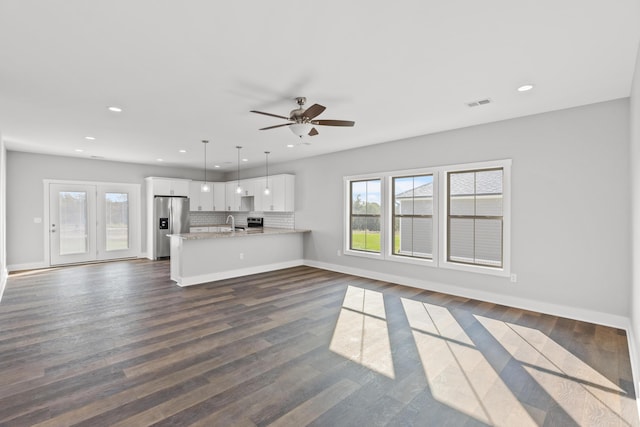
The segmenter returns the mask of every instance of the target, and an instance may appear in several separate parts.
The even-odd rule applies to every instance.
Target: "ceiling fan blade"
[[[312,120],[311,123],[316,125],[333,126],[341,126],[350,127],[354,126],[355,122],[354,121],[336,120]]]
[[[265,130],[272,129],[280,127],[289,126],[295,123],[288,123],[284,124],[276,125],[259,129],[260,130]]]
[[[319,132],[314,128],[312,128],[308,134],[310,136],[314,136],[319,134]]]
[[[303,116],[309,118],[307,119],[312,119],[321,114],[321,113],[327,108],[319,104],[315,104],[304,111]]]
[[[288,120],[291,118],[283,116],[269,113],[253,110],[252,110],[249,112],[260,114],[269,116],[283,119]]]

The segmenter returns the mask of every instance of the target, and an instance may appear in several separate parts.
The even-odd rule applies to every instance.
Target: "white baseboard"
[[[50,267],[47,263],[43,262],[35,262],[31,263],[28,263],[8,265],[6,269],[10,272],[29,270],[33,270],[37,269],[48,268]]]
[[[0,272],[0,302],[2,299],[2,297],[5,289],[8,276],[8,271],[6,268],[2,268]]]
[[[484,291],[470,289],[442,283],[382,273],[339,265],[309,260],[305,260],[305,265],[318,268],[369,278],[431,291],[435,291],[457,296],[518,308],[591,323],[623,329],[629,334],[628,327],[631,321],[626,317],[590,310],[510,296],[502,295]]]
[[[635,331],[633,325],[633,323],[629,320],[629,324],[626,330],[627,334],[627,339],[629,348],[631,367],[632,371],[632,375],[634,379],[634,385],[636,396],[636,402],[638,409],[638,413],[640,413],[640,373],[638,363],[640,360],[640,355],[638,352],[638,343],[636,339]]]
[[[277,270],[304,265],[306,263],[301,259],[283,262],[239,269],[226,271],[218,273],[213,273],[195,276],[183,277],[170,277],[181,287],[189,286],[221,280]]]

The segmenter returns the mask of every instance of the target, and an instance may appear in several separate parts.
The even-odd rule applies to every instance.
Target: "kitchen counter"
[[[243,237],[255,235],[274,235],[279,234],[302,233],[310,232],[310,230],[298,229],[294,229],[272,228],[266,227],[264,228],[250,228],[243,230],[239,230],[224,232],[204,232],[192,233],[172,234],[168,237],[175,237],[180,239],[189,240],[212,239]]]
[[[303,265],[303,236],[311,230],[268,228],[254,228],[224,232],[209,232],[174,234],[169,235],[171,243],[171,258],[170,262],[171,278],[180,286],[187,286],[297,266]]]

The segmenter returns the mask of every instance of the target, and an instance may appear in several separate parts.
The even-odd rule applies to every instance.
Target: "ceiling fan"
[[[288,120],[291,123],[287,123],[266,127],[258,130],[266,130],[280,127],[289,126],[292,132],[301,138],[305,136],[314,136],[319,134],[314,125],[326,126],[335,126],[352,127],[356,123],[353,121],[337,120],[313,120],[327,108],[319,104],[314,104],[306,109],[303,107],[306,102],[306,97],[296,97],[296,101],[299,107],[291,111],[289,117],[253,110],[251,112]]]

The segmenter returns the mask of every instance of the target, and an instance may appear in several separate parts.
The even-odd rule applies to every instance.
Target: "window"
[[[503,261],[503,168],[482,170],[475,170],[447,173],[447,244],[447,261],[473,265],[477,265],[502,268]]]
[[[392,213],[392,254],[408,257],[431,259],[433,254],[433,197],[434,191],[433,184],[433,175],[419,175],[415,176],[392,177],[393,208]]]
[[[374,253],[380,253],[381,249],[381,179],[369,179],[371,180],[350,181],[350,197],[349,220],[350,228],[348,249],[358,251]]]
[[[487,162],[390,172],[361,176],[345,177],[345,219],[344,254],[369,257],[425,266],[454,269],[503,276],[510,276],[510,182],[511,160],[499,160]]]

